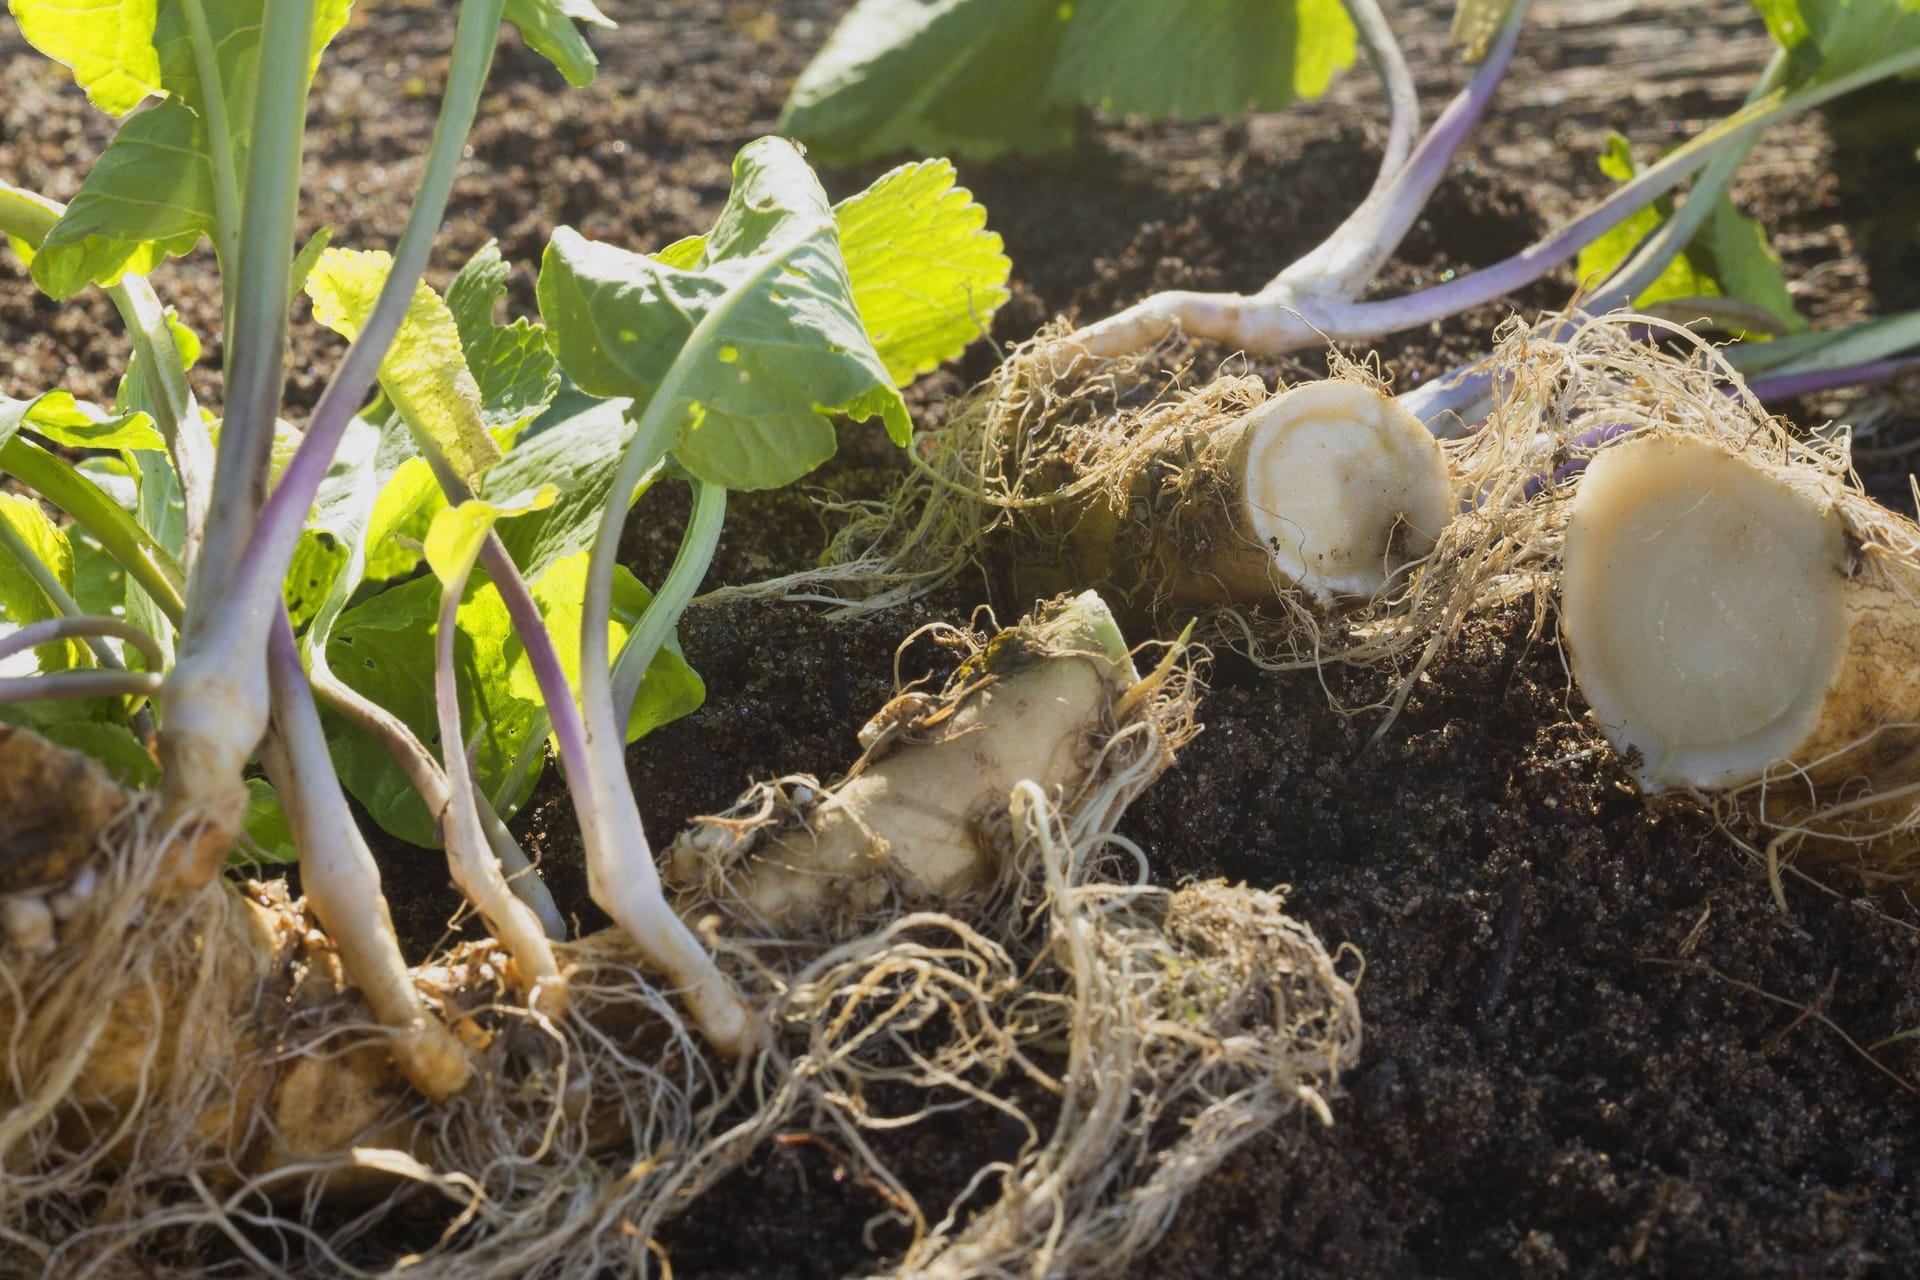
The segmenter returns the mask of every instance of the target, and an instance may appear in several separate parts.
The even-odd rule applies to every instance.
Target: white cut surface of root
[[[1647,790],[1732,788],[1757,780],[1781,763],[1806,765],[1856,731],[1843,685],[1847,664],[1872,660],[1856,642],[1861,600],[1850,579],[1848,528],[1826,475],[1750,461],[1704,440],[1651,437],[1624,442],[1597,455],[1576,492],[1565,537],[1562,618],[1576,677],[1601,726],[1618,747],[1638,755],[1637,775]]]
[[[1338,595],[1369,596],[1382,589],[1399,566],[1430,551],[1451,513],[1451,489],[1446,464],[1437,440],[1420,421],[1387,396],[1359,381],[1332,379],[1297,386],[1253,410],[1244,421],[1243,498],[1251,531],[1270,550],[1277,575],[1324,601]]]

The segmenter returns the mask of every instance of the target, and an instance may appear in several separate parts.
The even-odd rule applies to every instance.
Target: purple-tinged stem
[[[436,124],[420,189],[395,249],[389,273],[368,318],[329,381],[309,420],[305,435],[264,506],[245,555],[224,597],[229,612],[269,611],[314,500],[346,430],[372,386],[385,353],[401,326],[425,267],[447,205],[493,55],[505,0],[475,0],[460,7],[447,88]]]
[[[1511,58],[1529,0],[1515,0],[1501,30],[1469,84],[1451,102],[1405,163],[1387,183],[1380,184],[1327,240],[1275,277],[1275,285],[1283,282],[1300,293],[1351,299],[1376,276],[1423,211],[1433,191],[1450,170],[1455,154],[1495,96]]]
[[[288,616],[283,608],[276,613],[268,653],[274,731],[263,740],[260,754],[287,816],[298,852],[303,892],[311,909],[339,950],[346,972],[368,1001],[377,1019],[389,1030],[389,1050],[417,1090],[436,1101],[462,1090],[473,1073],[465,1047],[424,1004],[413,984],[394,930],[377,865],[355,822],[334,770]]]
[[[441,831],[454,881],[516,962],[519,980],[531,1004],[556,1017],[567,1003],[567,980],[559,966],[543,924],[536,913],[512,893],[488,841],[478,811],[477,795],[466,757],[459,705],[455,661],[458,606],[473,563],[468,559],[455,576],[443,579],[436,640],[435,691],[442,759],[450,799],[441,817]]]
[[[1369,197],[1385,189],[1404,166],[1413,146],[1420,124],[1420,105],[1417,90],[1403,52],[1377,0],[1345,0],[1345,6],[1368,52],[1370,60],[1381,79],[1389,110],[1388,135],[1379,169]]]
[[[115,618],[86,615],[75,615],[45,620],[24,626],[0,639],[0,661],[45,643],[72,638],[114,638],[135,646],[146,657],[149,671],[158,673],[167,663],[166,655],[154,638],[139,628]]]
[[[1920,375],[1920,359],[1908,357],[1882,360],[1839,368],[1753,378],[1748,381],[1748,390],[1763,403],[1773,403],[1836,390],[1875,385],[1896,380],[1910,374]]]
[[[1560,485],[1584,471],[1598,451],[1634,432],[1637,428],[1636,423],[1614,422],[1586,430],[1573,437],[1565,447],[1570,458],[1548,474],[1537,474],[1528,478],[1522,486],[1521,500],[1529,500],[1548,488]]]

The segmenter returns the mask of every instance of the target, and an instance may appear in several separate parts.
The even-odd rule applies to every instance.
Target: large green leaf
[[[777,127],[827,158],[852,161],[913,151],[988,158],[1008,152],[1041,153],[1063,149],[1073,140],[1074,108],[1046,92],[1073,8],[1056,0],[860,0],[796,82]]]
[[[470,583],[458,613],[455,653],[462,724],[478,737],[473,766],[477,786],[507,815],[525,803],[541,773],[537,765],[514,781],[514,765],[546,723],[536,681],[496,588],[479,574]],[[440,600],[440,583],[424,577],[391,589],[345,612],[326,647],[330,666],[342,680],[399,716],[422,740],[440,750],[434,694],[434,627]],[[432,819],[379,743],[348,726],[336,725],[329,743],[343,782],[386,831],[418,845],[438,844]],[[705,689],[676,651],[666,650],[650,669],[628,727],[629,740],[697,707]],[[582,554],[552,568],[534,592],[563,655],[576,655],[586,555]],[[616,571],[614,613],[609,634],[616,650],[652,597],[629,572]],[[577,689],[577,672],[569,666],[568,677]]]
[[[910,436],[909,414],[859,318],[830,205],[795,146],[770,137],[748,145],[735,160],[731,198],[691,266],[682,267],[587,240],[565,227],[556,232],[544,256],[539,285],[540,306],[562,367],[580,388],[595,396],[632,398],[638,408],[671,381],[673,402],[663,407],[675,429],[674,457],[700,479],[735,489],[770,488],[789,483],[831,456],[837,441],[829,413],[882,418],[894,440],[904,445]]]
[[[856,306],[877,352],[900,387],[958,354],[987,331],[995,312],[1009,297],[1007,282],[1012,268],[999,235],[985,230],[986,212],[956,180],[952,164],[941,159],[904,165],[882,176],[865,191],[833,207]]]
[[[1071,143],[1077,108],[1091,106],[1158,117],[1274,109],[1323,91],[1333,74],[1354,61],[1356,33],[1338,0],[1082,0],[860,0],[798,79],[778,127],[830,159],[853,160],[911,151],[990,157],[1009,151],[1035,153],[1061,150]]]
[[[1048,90],[1056,101],[1078,101],[1118,114],[1185,118],[1282,109],[1298,98],[1317,97],[1356,54],[1356,33],[1339,0],[1105,0],[1076,6]]]
[[[161,91],[160,58],[153,44],[157,0],[8,0],[25,39],[44,54],[71,69],[76,82],[98,108],[114,115],[124,115],[146,98]]]
[[[598,59],[575,24],[607,28],[617,25],[596,8],[591,0],[506,0],[503,18],[516,26],[528,47],[552,62],[572,86],[583,86],[593,81]]]
[[[456,318],[445,302],[424,282],[418,283],[403,321],[377,371],[383,391],[422,446],[434,448],[463,482],[473,489],[501,452],[485,426],[481,390],[468,364]],[[329,248],[323,251],[305,283],[316,321],[349,339],[356,337],[374,305],[391,267],[391,256],[384,252]]]
[[[1834,79],[1861,68],[1895,50],[1913,47],[1920,39],[1920,0],[1753,0],[1775,40],[1793,56],[1795,86]]]
[[[184,254],[214,230],[213,138],[207,128],[210,87],[202,84],[184,13],[179,4],[160,3],[151,34],[166,100],[127,118],[32,261],[33,278],[48,295],[64,299],[90,283],[111,284],[127,271],[146,272],[166,257]],[[244,182],[264,0],[203,0],[229,136],[224,149]],[[317,0],[312,44],[314,61],[348,18],[349,0]]]

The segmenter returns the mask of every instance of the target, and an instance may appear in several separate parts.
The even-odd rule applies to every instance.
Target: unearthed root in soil
[[[1237,1144],[1293,1112],[1315,1112],[1358,1046],[1354,993],[1307,930],[1285,917],[1276,894],[1206,885],[1172,894],[1138,885],[1139,855],[1111,828],[1192,729],[1193,687],[1187,668],[1166,664],[1114,700],[1078,783],[1054,794],[1024,783],[989,844],[1003,853],[996,878],[946,910],[923,910],[842,940],[734,937],[723,948],[775,1032],[763,1052],[736,1067],[714,1065],[625,942],[609,932],[560,947],[575,999],[559,1020],[528,1010],[497,944],[464,944],[413,973],[423,998],[472,1049],[476,1078],[465,1092],[438,1106],[411,1092],[329,942],[281,886],[213,884],[199,894],[155,903],[173,833],[155,830],[149,798],[102,835],[90,883],[51,952],[8,955],[0,969],[0,1012],[8,1071],[0,1088],[0,1274],[378,1274],[514,1278],[650,1271],[660,1225],[779,1134],[801,1126],[834,1132],[915,1233],[899,1269],[953,1274],[1024,1273],[1039,1255],[1060,1275],[1106,1270],[1157,1236],[1185,1190]],[[927,1114],[963,1106],[1016,1117],[1015,1083],[1059,1099],[1012,1165],[986,1169],[945,1217],[913,1201],[914,1170],[885,1168],[863,1135],[911,1119],[870,1113],[871,1087],[891,1079],[921,1089]]]
[[[1868,880],[1910,882],[1920,870],[1920,695],[1912,634],[1920,602],[1920,526],[1866,498],[1851,473],[1845,432],[1799,435],[1767,414],[1714,349],[1685,330],[1642,316],[1617,314],[1581,322],[1512,333],[1497,354],[1502,393],[1487,426],[1452,452],[1459,483],[1475,507],[1451,526],[1415,586],[1409,615],[1434,654],[1471,611],[1530,594],[1541,626],[1556,602],[1573,672],[1599,723],[1649,793],[1713,806],[1730,831],[1756,826],[1773,872],[1787,856],[1847,864]],[[1686,352],[1676,356],[1649,345],[1647,330]]]
[[[1064,341],[1057,325],[1016,349],[940,430],[919,437],[911,454],[914,471],[887,501],[853,505],[817,569],[725,592],[832,602],[839,616],[859,616],[929,592],[975,570],[1015,602],[1098,586],[1129,617],[1168,637],[1195,620],[1198,641],[1231,647],[1272,668],[1382,659],[1380,624],[1400,609],[1410,577],[1449,515],[1447,483],[1440,449],[1411,416],[1400,411],[1371,370],[1334,356],[1334,378],[1273,398],[1258,377],[1223,375],[1196,387],[1185,368],[1165,373],[1160,352],[1098,360]],[[1374,440],[1407,474],[1390,486],[1357,463],[1331,431],[1312,436],[1313,403],[1351,385],[1373,423],[1354,422],[1353,435]],[[1281,545],[1290,517],[1267,506],[1283,490],[1346,539],[1324,548]],[[1294,451],[1254,492],[1247,463],[1264,441],[1269,453]],[[1327,501],[1340,474],[1366,497],[1350,504]],[[1299,483],[1302,462],[1325,472],[1325,483]],[[1288,399],[1297,403],[1263,422],[1250,421],[1265,404],[1280,410]],[[1382,527],[1345,532],[1368,514]]]
[[[1008,794],[1023,780],[1064,795],[1071,811],[1107,824],[1165,767],[1193,732],[1194,677],[1176,645],[1143,681],[1104,603],[1092,592],[1047,603],[1017,627],[989,634],[936,625],[934,635],[965,656],[938,694],[905,687],[858,734],[864,752],[839,783],[827,788],[808,775],[777,779],[754,787],[726,814],[699,819],[667,852],[666,880],[682,917],[695,920],[715,910],[736,926],[766,937],[843,938],[907,912],[930,906],[946,910],[1004,887],[1009,871]]]

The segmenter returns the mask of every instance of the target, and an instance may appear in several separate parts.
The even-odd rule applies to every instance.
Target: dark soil
[[[1380,745],[1365,747],[1376,720],[1329,709],[1373,701],[1378,676],[1269,675],[1223,656],[1201,710],[1206,730],[1126,821],[1164,881],[1210,876],[1294,885],[1294,909],[1326,939],[1364,954],[1365,1053],[1336,1100],[1331,1130],[1305,1119],[1239,1153],[1186,1208],[1139,1276],[1900,1275],[1919,1265],[1917,1042],[1858,1050],[1920,1024],[1920,911],[1789,878],[1789,913],[1775,908],[1762,873],[1697,813],[1650,810],[1588,728],[1552,637],[1518,614],[1484,620],[1432,673]],[[516,265],[511,304],[531,310],[532,265],[556,222],[642,248],[704,228],[725,195],[732,151],[770,126],[788,84],[846,0],[656,0],[617,7],[598,86],[579,94],[507,37],[438,262],[441,279],[491,235]],[[1099,314],[1161,287],[1251,288],[1329,229],[1369,186],[1375,92],[1357,72],[1326,103],[1245,125],[1100,126],[1071,160],[961,166],[1016,262],[1016,296],[994,324],[996,342],[1016,342],[1057,311]],[[1506,97],[1378,287],[1388,293],[1502,258],[1601,187],[1590,158],[1611,126],[1650,149],[1733,107],[1766,51],[1740,0],[1619,5],[1543,4]],[[843,766],[857,726],[889,693],[894,645],[925,620],[964,621],[982,593],[968,584],[867,627],[833,627],[804,607],[696,607],[681,640],[710,687],[707,706],[635,747],[632,764],[652,831],[726,804],[751,777]],[[1807,315],[1826,324],[1920,305],[1915,97],[1904,88],[1766,143],[1735,194],[1773,230]],[[441,7],[408,4],[358,13],[318,90],[306,216],[346,245],[390,242],[430,124],[450,25]],[[676,1276],[831,1277],[874,1267],[861,1228],[884,1206],[817,1146],[782,1146],[702,1200],[666,1239]],[[53,308],[0,265],[0,391],[16,396],[55,384],[107,400],[121,342],[103,299]],[[65,197],[108,130],[0,24],[0,176]],[[826,533],[814,498],[801,491],[736,500],[713,581],[744,581],[810,562]],[[921,1190],[955,1189],[980,1161],[1005,1156],[993,1127],[953,1123],[897,1136],[886,1150]],[[1405,386],[1484,349],[1504,306],[1382,344],[1383,368]],[[455,910],[436,855],[390,849],[387,864],[410,947],[424,952]],[[563,902],[593,924],[562,795],[551,779],[520,821]],[[650,494],[628,534],[635,572],[657,581],[678,541],[684,496]],[[883,491],[899,464],[871,433],[852,430],[819,484],[861,497]],[[1439,49],[1445,5],[1396,12],[1432,104],[1464,75]],[[155,283],[203,335],[217,331],[216,297],[202,261],[166,268]],[[1904,502],[1912,410],[1880,418],[1869,479]],[[913,392],[923,425],[994,362],[984,345]],[[296,409],[316,395],[336,344],[309,329],[297,345]],[[1515,300],[1525,310],[1556,305],[1573,287],[1564,271]],[[1316,371],[1307,358],[1249,365],[1270,378]],[[926,645],[905,657],[910,676],[938,660]],[[829,172],[836,195],[873,174]],[[1849,405],[1800,405],[1809,423]],[[1202,371],[1229,353],[1194,349]]]

